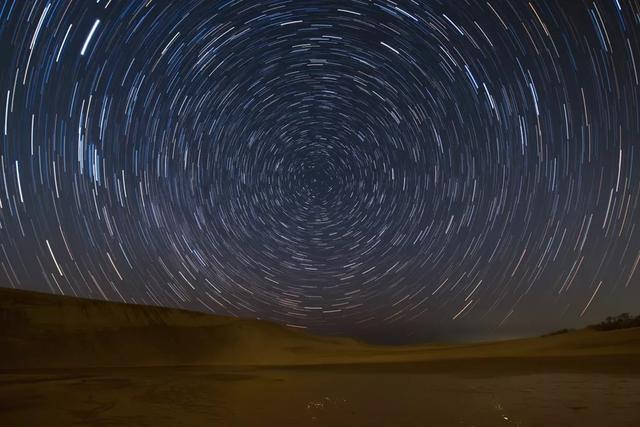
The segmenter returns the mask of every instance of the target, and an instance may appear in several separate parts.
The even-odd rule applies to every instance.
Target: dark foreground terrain
[[[366,345],[352,340],[317,337],[265,322],[227,318],[176,310],[119,304],[52,296],[22,291],[0,290],[0,426],[116,425],[171,426],[495,426],[640,426],[640,328],[609,331],[584,330],[546,337],[483,344],[383,347]]]

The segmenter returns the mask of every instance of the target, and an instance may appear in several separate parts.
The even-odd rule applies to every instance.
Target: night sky
[[[381,342],[506,337],[586,324],[623,311],[640,312],[640,2],[635,0],[569,0],[279,1],[115,1],[0,0],[0,286],[95,298],[182,307],[220,314],[267,319],[321,333],[349,335]]]

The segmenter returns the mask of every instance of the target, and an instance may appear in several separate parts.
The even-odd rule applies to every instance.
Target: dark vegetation
[[[636,316],[635,317],[628,313],[623,313],[616,316],[610,316],[600,323],[589,325],[585,328],[598,331],[606,331],[630,328],[640,327],[640,315]],[[545,337],[559,335],[575,331],[575,329],[562,329],[543,335]]]
[[[617,316],[611,316],[607,317],[604,321],[597,324],[589,325],[588,328],[596,330],[603,331],[640,327],[640,315],[634,317],[628,313],[624,313]]]
[[[564,334],[570,332],[575,331],[575,329],[561,329],[543,335],[543,337],[550,336],[552,336]]]

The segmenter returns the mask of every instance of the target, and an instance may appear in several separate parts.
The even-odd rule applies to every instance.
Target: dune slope
[[[44,294],[19,290],[0,289],[0,360],[0,368],[57,367],[200,365],[213,364],[286,364],[293,363],[311,353],[323,354],[322,348],[352,347],[354,343],[347,339],[314,337],[303,332],[264,321],[233,318],[167,308],[124,304]]]
[[[160,366],[226,365],[249,366],[286,366],[309,365],[427,363],[438,369],[451,369],[490,362],[501,369],[515,363],[521,365],[527,360],[532,365],[539,365],[541,360],[568,360],[571,365],[576,358],[591,358],[597,365],[603,357],[614,364],[613,360],[624,360],[624,366],[640,366],[640,328],[603,332],[587,330],[552,336],[499,342],[458,345],[428,345],[389,347],[369,345],[345,338],[320,337],[265,321],[232,318],[167,308],[133,305],[51,295],[19,290],[0,289],[0,369]],[[473,364],[463,362],[475,359]]]

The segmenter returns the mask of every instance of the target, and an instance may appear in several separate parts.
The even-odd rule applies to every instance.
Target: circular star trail
[[[636,310],[640,299],[640,3],[634,0],[560,1],[263,1],[6,1],[0,2],[0,173],[0,263],[4,286],[129,302],[188,307],[222,314],[263,318],[316,331],[379,338],[391,329],[397,339],[420,339],[472,329],[500,331],[582,322],[625,309]]]

